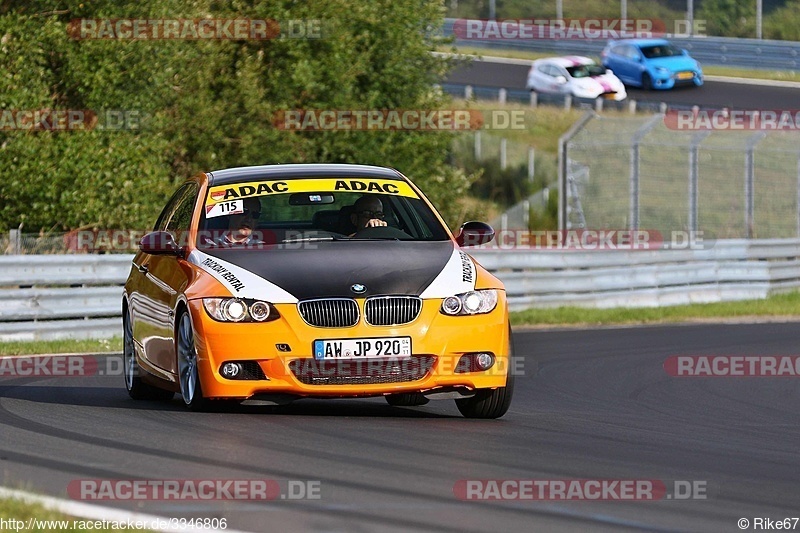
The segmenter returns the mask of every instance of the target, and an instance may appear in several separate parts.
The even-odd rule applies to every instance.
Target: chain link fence
[[[602,116],[589,113],[560,141],[560,189],[565,192],[560,207],[561,230],[581,227],[669,231],[702,231],[705,238],[781,238],[800,237],[800,131],[683,131],[667,128],[662,115],[627,117]]]

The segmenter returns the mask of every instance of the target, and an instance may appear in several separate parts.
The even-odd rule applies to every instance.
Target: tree
[[[279,129],[272,122],[279,111],[298,109],[434,109],[446,105],[447,99],[432,89],[447,67],[447,62],[429,54],[436,42],[432,31],[442,20],[443,6],[421,0],[413,2],[330,0],[302,3],[289,0],[235,0],[226,4],[209,0],[105,0],[90,2],[75,0],[46,0],[35,3],[6,1],[0,5],[0,82],[0,111],[8,117],[25,110],[86,110],[106,118],[109,110],[135,117],[120,131],[12,131],[0,128],[0,195],[0,227],[7,229],[23,222],[28,230],[73,228],[89,225],[140,229],[150,227],[167,194],[184,178],[199,171],[244,165],[298,162],[347,162],[394,166],[417,182],[448,218],[455,217],[455,201],[469,188],[469,178],[446,164],[447,150],[453,135],[445,132],[371,131],[292,132]],[[77,19],[132,18],[216,19],[243,18],[253,19],[322,21],[322,38],[225,41],[158,40],[87,40],[70,37],[70,21]]]

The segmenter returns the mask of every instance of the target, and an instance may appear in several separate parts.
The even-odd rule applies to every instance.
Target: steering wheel
[[[355,233],[352,238],[355,239],[389,239],[410,240],[414,238],[400,229],[388,226],[377,226],[375,227],[368,227],[360,230]]]

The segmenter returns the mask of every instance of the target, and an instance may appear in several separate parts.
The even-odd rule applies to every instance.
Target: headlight
[[[204,298],[203,303],[205,310],[213,319],[223,322],[264,322],[274,320],[280,316],[276,309],[270,303],[258,300],[234,298]]]
[[[472,291],[445,298],[439,311],[444,314],[453,316],[458,315],[466,315],[483,314],[491,312],[496,307],[497,301],[497,291],[493,289],[483,290]]]

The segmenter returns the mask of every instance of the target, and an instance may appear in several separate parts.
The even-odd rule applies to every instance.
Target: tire
[[[513,375],[509,374],[507,378],[506,386],[495,389],[479,390],[473,397],[455,400],[456,406],[463,416],[467,418],[490,419],[502,417],[507,411],[510,405],[513,394],[514,380]]]
[[[641,78],[641,88],[644,90],[651,90],[652,88],[652,79],[648,73],[647,72],[643,72]]]
[[[136,361],[133,335],[129,312],[128,314],[127,308],[123,314],[123,359],[125,383],[129,396],[135,400],[168,401],[172,399],[175,394],[171,391],[155,387],[144,382],[139,375],[142,372]]]
[[[188,312],[184,310],[180,314],[177,321],[176,348],[177,365],[181,396],[186,406],[192,411],[203,411],[208,409],[209,401],[203,397],[202,388],[197,367],[197,353],[194,341],[193,326]]]
[[[385,399],[389,405],[398,407],[419,406],[427,404],[430,400],[420,393],[403,393],[399,394],[392,394],[384,396]]]

